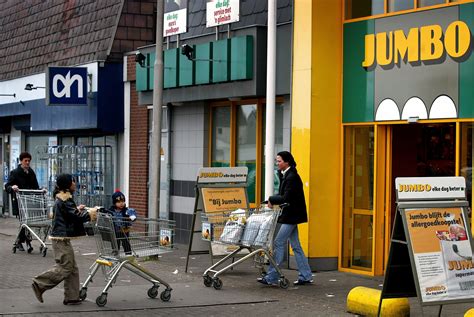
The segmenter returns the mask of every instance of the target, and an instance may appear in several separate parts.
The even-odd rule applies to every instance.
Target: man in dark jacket
[[[298,234],[298,224],[307,222],[307,213],[302,180],[298,174],[296,168],[296,163],[291,153],[285,151],[277,153],[276,162],[279,172],[280,184],[278,194],[268,198],[268,206],[286,204],[278,220],[281,225],[274,242],[274,259],[278,266],[282,263],[286,244],[289,241],[294,253],[299,272],[298,279],[293,285],[302,285],[309,284],[313,282],[311,270],[306,257],[301,247]],[[271,265],[265,277],[257,279],[260,283],[268,285],[276,284],[279,278],[277,270]]]
[[[63,305],[69,305],[80,304],[81,300],[79,297],[79,271],[75,260],[74,253],[70,240],[77,237],[86,235],[83,223],[89,221],[94,221],[96,217],[96,209],[90,208],[87,212],[84,205],[76,206],[72,195],[76,189],[76,184],[71,174],[62,174],[57,177],[55,190],[53,194],[55,198],[55,202],[51,233],[50,237],[52,244],[56,264],[53,268],[35,277],[32,286],[36,298],[42,303],[43,299],[42,295],[45,291],[53,288],[64,280],[64,296]]]
[[[5,190],[11,195],[12,199],[12,214],[18,216],[19,214],[19,208],[17,199],[16,194],[20,189],[30,189],[35,190],[39,189],[38,181],[34,172],[30,167],[30,164],[32,157],[28,152],[22,152],[19,157],[20,163],[17,168],[11,171],[7,182],[5,185]],[[26,229],[22,228],[20,231],[16,241],[15,242],[15,246],[20,252],[25,250],[22,245],[23,242],[27,242],[28,252],[31,252],[33,249],[30,243],[31,239],[27,235]]]

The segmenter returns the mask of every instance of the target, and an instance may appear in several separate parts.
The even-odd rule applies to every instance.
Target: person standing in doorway
[[[25,190],[38,190],[39,187],[36,175],[30,167],[30,164],[32,157],[29,152],[22,152],[19,157],[20,163],[17,168],[11,171],[7,182],[5,185],[5,190],[12,196],[12,210],[14,215],[19,216],[19,208],[16,194],[20,189]],[[22,243],[26,242],[27,248],[29,253],[34,250],[31,244],[31,238],[27,234],[26,229],[22,227],[14,245],[18,251],[26,251],[22,244]]]
[[[295,255],[297,265],[299,273],[298,280],[293,283],[295,285],[303,285],[313,283],[312,274],[308,261],[301,247],[298,234],[298,224],[307,222],[307,213],[302,181],[296,170],[296,163],[291,153],[287,151],[277,153],[276,160],[280,182],[278,194],[268,198],[268,206],[287,204],[283,209],[278,221],[281,225],[274,242],[274,258],[277,265],[281,265],[283,260],[285,247],[288,241],[289,241]],[[258,279],[258,282],[267,285],[277,284],[279,276],[277,271],[271,264],[268,271],[264,277]]]
[[[83,223],[96,220],[97,208],[91,208],[86,211],[84,204],[77,206],[73,199],[73,194],[76,189],[76,184],[74,178],[69,174],[61,174],[57,177],[55,189],[53,195],[55,201],[50,238],[52,243],[56,265],[52,268],[33,278],[32,287],[35,295],[39,302],[43,303],[43,294],[45,291],[53,288],[64,280],[64,305],[74,305],[82,303],[79,297],[80,286],[79,279],[79,271],[75,260],[74,251],[71,243],[71,239],[85,235],[85,231]]]

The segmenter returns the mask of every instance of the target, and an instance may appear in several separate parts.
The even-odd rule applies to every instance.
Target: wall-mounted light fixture
[[[28,91],[30,91],[36,89],[45,89],[46,87],[39,86],[35,86],[32,84],[26,84],[25,88],[24,89]]]
[[[16,96],[16,94],[14,93],[12,94],[0,94],[0,96],[5,97],[11,97],[15,98]]]
[[[135,57],[135,62],[139,64],[141,67],[146,68],[150,68],[149,66],[145,66],[146,58],[146,56],[140,52],[138,51],[137,50]]]
[[[193,47],[187,44],[183,44],[181,47],[181,54],[186,56],[189,59],[187,60],[196,61],[203,61],[222,62],[226,62],[222,60],[208,59],[196,59],[195,56],[195,51]]]
[[[419,119],[419,117],[417,116],[413,116],[415,117],[409,117],[407,120],[408,123],[417,123]]]

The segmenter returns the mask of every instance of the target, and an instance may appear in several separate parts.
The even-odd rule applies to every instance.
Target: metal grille
[[[77,204],[83,204],[89,206],[107,206],[111,201],[111,196],[113,192],[113,167],[112,146],[81,146],[61,145],[59,146],[40,146],[36,148],[37,166],[33,166],[35,170],[41,170],[46,175],[42,178],[38,179],[40,186],[47,188],[51,193],[54,189],[56,176],[63,173],[68,173],[74,176],[77,188],[74,197]]]

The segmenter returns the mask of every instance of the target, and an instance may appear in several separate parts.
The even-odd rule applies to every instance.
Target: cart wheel
[[[96,304],[100,307],[102,307],[106,305],[107,301],[107,295],[106,293],[102,293],[101,295],[97,297],[96,302]]]
[[[211,287],[212,285],[212,278],[210,276],[206,275],[207,276],[203,276],[203,282],[206,287]]]
[[[42,253],[42,256],[45,257],[47,253],[47,248],[44,248],[41,253]]]
[[[17,249],[16,246],[13,246],[12,248],[12,252],[15,253],[16,253]]]
[[[167,289],[163,291],[160,295],[160,299],[165,302],[169,301],[171,297],[171,290],[169,289]]]
[[[87,295],[87,289],[88,288],[85,287],[81,288],[81,289],[79,293],[79,297],[83,302],[86,299]]]
[[[221,280],[217,277],[213,279],[213,285],[214,289],[218,290],[222,289],[223,284]]]
[[[289,280],[287,278],[283,278],[279,280],[279,284],[280,288],[285,289],[287,289],[289,285]]]
[[[158,287],[156,286],[154,286],[150,288],[147,293],[148,297],[152,298],[156,298],[156,297],[158,294]]]

